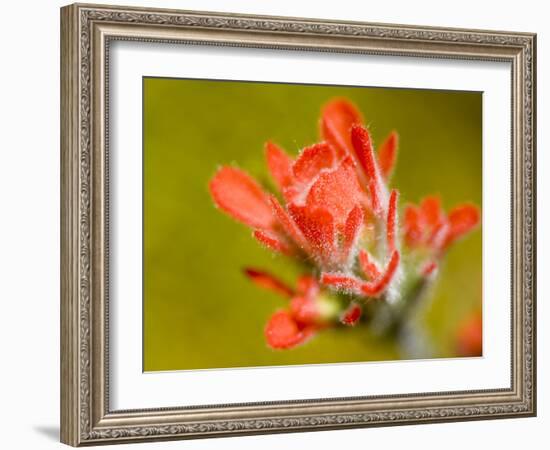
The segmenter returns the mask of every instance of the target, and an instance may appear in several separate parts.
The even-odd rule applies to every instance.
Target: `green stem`
[[[372,326],[374,331],[381,336],[392,337],[398,341],[404,358],[412,358],[427,357],[432,353],[429,344],[428,340],[420,328],[417,327],[412,319],[415,314],[421,306],[426,296],[425,294],[431,283],[426,277],[419,277],[412,284],[407,291],[396,304],[390,304],[384,301],[379,304],[374,313],[372,319]]]

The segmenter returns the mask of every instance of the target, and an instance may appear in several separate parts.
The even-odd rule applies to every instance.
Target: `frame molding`
[[[61,441],[74,446],[152,440],[268,433],[528,416],[536,415],[536,184],[535,131],[536,39],[535,34],[348,22],[92,5],[75,4],[61,8]],[[512,360],[512,386],[506,389],[261,403],[148,410],[110,411],[108,391],[108,168],[108,72],[109,44],[113,39],[266,48],[476,60],[510,61],[512,68]]]

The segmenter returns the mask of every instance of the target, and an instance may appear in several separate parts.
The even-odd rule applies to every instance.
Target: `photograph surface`
[[[482,92],[290,84],[144,77],[143,82],[143,370],[160,371],[340,363],[482,356]]]

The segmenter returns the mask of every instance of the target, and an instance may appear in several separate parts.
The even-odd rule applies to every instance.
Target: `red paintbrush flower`
[[[244,171],[227,166],[220,168],[208,185],[216,205],[230,216],[253,229],[253,236],[263,245],[276,252],[313,263],[315,274],[319,274],[318,282],[313,276],[302,277],[295,291],[269,274],[249,269],[246,274],[258,285],[276,292],[289,299],[288,307],[275,313],[268,322],[264,333],[271,348],[291,348],[304,342],[322,328],[336,324],[355,325],[361,318],[361,307],[355,300],[377,298],[394,300],[403,295],[395,287],[402,276],[419,276],[423,282],[434,277],[437,272],[437,260],[446,248],[475,227],[479,221],[479,210],[471,205],[463,205],[455,208],[446,216],[437,197],[428,197],[417,207],[412,205],[406,208],[403,230],[398,227],[398,191],[387,186],[396,162],[398,137],[395,132],[390,133],[376,153],[369,131],[364,126],[360,112],[346,99],[336,99],[323,106],[320,122],[321,142],[305,147],[294,159],[274,143],[268,142],[265,150],[268,170],[280,196],[269,193]],[[426,249],[431,253],[418,270],[401,269],[402,259],[400,241],[403,236],[409,249]],[[337,292],[339,301],[327,301],[330,295],[322,292],[319,283]]]
[[[265,334],[268,345],[275,349],[285,349],[294,347],[305,342],[319,330],[327,326],[333,314],[332,309],[325,298],[320,295],[320,288],[315,278],[308,276],[300,276],[295,290],[289,287],[271,274],[255,269],[247,268],[245,273],[255,284],[283,296],[289,300],[287,308],[275,312],[268,321],[265,328]]]
[[[476,206],[469,204],[464,204],[456,206],[447,214],[443,211],[439,197],[430,196],[423,199],[419,206],[409,205],[405,208],[404,217],[404,236],[405,242],[409,248],[426,250],[431,254],[421,270],[424,275],[431,275],[437,267],[437,263],[433,260],[440,258],[450,245],[470,232],[480,223],[480,213]]]
[[[423,247],[431,249],[436,253],[440,253],[447,248],[454,242],[468,233],[478,225],[480,218],[479,209],[475,206],[468,203],[454,207],[447,216],[442,209],[440,198],[433,196],[423,199],[419,206],[409,205],[405,208],[404,219],[404,234],[407,245],[412,248]]]
[[[288,349],[304,343],[316,332],[315,327],[309,326],[301,326],[294,318],[288,310],[279,310],[272,315],[265,329],[265,335],[269,346],[274,349]]]
[[[230,167],[222,167],[210,183],[210,190],[217,205],[237,220],[254,228],[254,235],[262,244],[278,252],[294,255],[302,254],[312,259],[322,267],[337,267],[347,264],[360,233],[366,208],[369,204],[369,200],[359,184],[353,162],[349,156],[338,160],[334,149],[328,144],[323,142],[304,149],[295,161],[271,142],[266,145],[266,154],[269,169],[285,200],[284,207],[275,196],[267,194],[249,175],[240,170]]]
[[[378,157],[384,163],[380,165],[375,154],[368,131],[360,125],[360,114],[351,103],[344,100],[336,100],[326,105],[322,112],[321,129],[325,141],[304,148],[295,160],[273,143],[266,143],[266,156],[268,169],[284,200],[284,206],[275,196],[267,194],[247,173],[231,167],[222,167],[210,183],[210,190],[217,205],[237,220],[254,228],[254,237],[264,245],[278,252],[296,256],[304,255],[314,261],[323,271],[349,273],[359,249],[359,240],[365,227],[375,228],[377,220],[383,220],[387,231],[389,255],[392,263],[380,276],[385,282],[377,284],[375,291],[378,296],[388,285],[399,262],[399,254],[395,248],[396,230],[396,190],[390,202],[384,180],[390,175],[395,159],[397,139],[395,132],[385,142]],[[371,291],[367,286],[362,293]]]

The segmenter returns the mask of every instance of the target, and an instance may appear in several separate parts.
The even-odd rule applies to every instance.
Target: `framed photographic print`
[[[61,9],[62,315],[61,440],[73,446],[83,445],[528,416],[536,414],[535,289],[536,216],[535,135],[536,35],[528,33],[454,29],[75,4]]]

